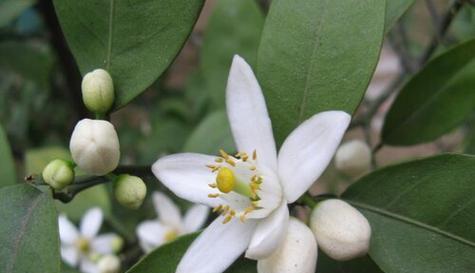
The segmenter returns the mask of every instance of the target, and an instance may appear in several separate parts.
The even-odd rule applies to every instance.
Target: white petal
[[[137,235],[139,240],[144,251],[147,252],[156,247],[164,243],[165,241],[165,234],[168,229],[158,221],[145,221],[138,225],[137,230]]]
[[[347,113],[340,111],[327,111],[315,115],[304,122],[290,134],[284,142],[280,150],[278,162],[279,174],[284,189],[284,193],[289,203],[291,203],[298,199],[321,175],[331,160],[349,124],[351,117]]]
[[[92,240],[91,245],[92,249],[96,252],[100,254],[110,254],[114,252],[114,245],[116,241],[120,239],[117,234],[111,233],[106,233],[108,234],[103,234],[96,237]]]
[[[92,208],[87,211],[81,220],[80,226],[80,230],[82,235],[88,238],[93,238],[98,232],[102,224],[103,219],[103,215],[101,209],[96,207],[97,208]]]
[[[271,215],[258,223],[255,231],[252,237],[249,247],[246,252],[246,257],[252,259],[262,259],[273,253],[280,245],[286,233],[289,219],[289,213],[285,199],[279,208],[274,211]]]
[[[180,154],[170,155],[161,158],[153,164],[152,169],[154,174],[165,186],[182,199],[185,199],[194,203],[199,203],[213,207],[218,205],[216,198],[209,198],[208,195],[212,192],[208,184],[209,184],[214,182],[216,174],[211,172],[206,166],[214,163],[215,157],[206,155],[187,153]]]
[[[188,249],[177,268],[176,273],[220,273],[225,271],[244,251],[248,246],[250,239],[255,227],[255,221],[250,220],[244,223],[235,218],[231,221],[225,224],[222,223],[224,217],[219,217],[208,227],[207,227]]]
[[[298,220],[292,217],[289,222],[287,233],[283,242],[279,248],[269,257],[258,261],[258,273],[314,273],[315,271],[317,259],[317,244],[313,236],[313,234],[307,226]]]
[[[58,218],[58,222],[60,239],[63,244],[72,244],[78,237],[78,231],[76,227],[68,220],[66,216],[62,215],[61,214]]]
[[[61,256],[64,262],[70,266],[72,267],[76,267],[78,263],[79,257],[79,253],[75,247],[73,246],[66,246],[68,247],[62,246],[61,249]]]
[[[80,271],[84,273],[100,273],[99,270],[99,269],[96,264],[93,263],[93,262],[86,258],[82,258],[80,262]]]
[[[160,221],[167,225],[174,227],[178,229],[182,226],[181,214],[179,209],[173,202],[173,201],[164,194],[159,192],[153,192],[153,202]]]
[[[205,206],[201,205],[193,205],[187,212],[185,215],[184,220],[184,225],[185,231],[186,233],[190,233],[196,231],[201,228],[206,221],[207,218],[209,214],[209,208]]]
[[[231,67],[227,84],[226,93],[226,100],[227,112],[231,128],[238,151],[243,152],[252,153],[255,149],[257,152],[259,165],[265,165],[275,171],[277,166],[277,154],[272,129],[271,121],[268,114],[264,97],[258,83],[250,66],[239,56],[235,55]]]

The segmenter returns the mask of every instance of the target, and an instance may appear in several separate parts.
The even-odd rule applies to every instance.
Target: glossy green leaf
[[[334,260],[329,257],[322,251],[318,252],[317,268],[316,273],[384,273],[375,263],[369,256],[360,257],[347,261],[342,262]]]
[[[57,222],[57,216],[52,199],[47,195],[28,185],[23,184],[6,187],[0,189],[0,228],[0,272],[5,273],[36,273],[40,272],[59,273],[60,269],[59,240]]]
[[[233,55],[238,54],[252,64],[255,63],[258,45],[264,21],[264,17],[261,12],[255,0],[219,0],[216,4],[215,8],[210,18],[203,38],[202,57],[201,69],[206,83],[206,89],[202,91],[209,92],[215,106],[219,108],[224,108],[224,97],[227,78]]]
[[[405,12],[415,3],[415,0],[387,0],[386,12],[385,27],[385,32],[388,32]]]
[[[7,137],[7,136],[2,126],[0,124],[0,163],[1,161],[0,168],[0,187],[14,184],[16,181],[16,176],[15,167]]]
[[[183,149],[186,152],[191,152],[208,154],[212,155],[218,153],[219,149],[222,149],[230,152],[235,151],[235,145],[231,133],[227,116],[225,111],[218,111],[208,115],[196,128],[187,141]]]
[[[363,212],[371,223],[373,233],[370,251],[370,255],[383,271],[387,273],[411,273],[416,272],[445,273],[449,272],[466,273],[472,272],[475,268],[475,198],[475,157],[464,155],[455,155],[447,154],[388,167],[372,173],[364,177],[354,184],[343,194],[343,198],[347,200]]]
[[[203,5],[204,0],[136,0],[132,1],[102,0],[54,0],[55,8],[68,43],[83,75],[96,68],[104,68],[110,72],[114,81],[116,96],[115,107],[122,107],[142,92],[158,78],[172,62],[189,35]]]
[[[197,237],[199,233],[194,233],[187,235],[181,237],[175,241],[162,246],[156,249],[142,259],[129,270],[125,273],[148,273],[152,272],[157,273],[176,273],[176,268],[182,257],[195,238]],[[253,273],[257,272],[256,262],[242,258],[241,258],[232,265],[225,273]]]
[[[26,9],[32,6],[35,2],[35,0],[0,0],[0,27],[4,27],[9,24],[12,20],[16,18]]]
[[[351,113],[356,109],[360,102],[371,78],[377,62],[383,37],[385,8],[385,0],[350,0],[346,1],[318,0],[297,1],[293,0],[273,0],[265,24],[258,53],[257,75],[264,92],[272,121],[277,142],[281,143],[290,132],[302,122],[316,113],[327,110],[341,110]]]
[[[434,140],[463,122],[475,109],[475,39],[457,46],[433,59],[403,87],[386,116],[382,134],[383,143],[393,145],[412,145]]]

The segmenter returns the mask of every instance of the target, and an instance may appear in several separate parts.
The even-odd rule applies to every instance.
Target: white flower
[[[102,224],[103,218],[102,211],[98,208],[92,208],[87,211],[81,220],[79,230],[68,220],[66,216],[60,215],[58,219],[60,240],[61,240],[61,255],[64,262],[73,267],[79,266],[79,268],[82,272],[89,273],[95,273],[99,272],[95,261],[102,255],[111,254],[116,241],[121,239],[116,234],[110,233],[99,235],[97,234]]]
[[[118,165],[120,157],[120,147],[118,137],[114,127],[110,122],[103,120],[99,120],[83,119],[77,123],[72,134],[70,142],[70,151],[73,159],[80,169],[89,174],[96,175],[104,175],[114,170]]]
[[[367,144],[367,143],[360,140],[353,140],[346,142],[339,147],[335,155],[335,167],[342,172],[347,175],[351,176],[356,177],[368,172],[371,167],[371,157],[372,159],[371,150]]]
[[[288,136],[277,155],[271,124],[261,89],[249,65],[240,56],[235,56],[230,70],[226,94],[227,113],[232,131],[239,153],[233,157],[222,151],[220,157],[188,153],[172,155],[161,158],[152,166],[152,170],[159,180],[178,196],[196,203],[201,203],[212,207],[221,214],[193,243],[184,256],[177,269],[177,273],[209,273],[222,272],[245,251],[246,257],[259,260],[267,257],[275,251],[285,237],[289,220],[287,204],[296,201],[321,175],[331,160],[350,121],[350,115],[340,111],[330,111],[317,114],[305,121]]]
[[[336,260],[345,261],[364,255],[368,252],[370,243],[371,232],[371,228],[367,219],[360,212],[344,201],[336,199],[331,199],[320,202],[315,208],[312,213],[310,221],[310,226],[315,236],[319,246],[327,255]]]
[[[163,244],[173,240],[179,236],[197,231],[205,222],[209,212],[209,210],[206,206],[200,205],[193,205],[182,218],[179,208],[165,195],[158,192],[153,192],[153,201],[158,217],[156,220],[146,220],[137,227],[137,233],[141,247],[147,253],[151,251],[155,248]]]

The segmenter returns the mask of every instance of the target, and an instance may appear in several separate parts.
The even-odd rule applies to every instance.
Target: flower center
[[[178,236],[178,232],[174,229],[170,229],[172,230],[167,231],[164,236],[166,242],[169,242],[175,240]]]
[[[220,149],[220,155],[215,160],[216,164],[206,166],[212,171],[217,173],[216,178],[214,183],[209,184],[210,188],[220,191],[217,193],[210,193],[207,197],[212,198],[225,197],[231,193],[235,193],[247,199],[249,204],[245,209],[240,209],[233,208],[229,205],[220,205],[214,208],[213,212],[218,212],[225,216],[223,223],[227,223],[234,217],[238,215],[243,223],[247,215],[253,211],[260,208],[258,204],[260,200],[258,193],[264,178],[258,174],[256,163],[257,159],[257,154],[255,150],[250,158],[245,152],[238,153],[233,157]]]
[[[76,247],[80,252],[84,253],[88,253],[90,249],[90,243],[88,239],[81,237],[77,239],[75,243]]]

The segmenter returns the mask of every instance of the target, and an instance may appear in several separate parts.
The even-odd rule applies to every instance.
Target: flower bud
[[[345,202],[337,199],[329,199],[321,202],[316,206],[311,215],[310,222],[310,226],[317,240],[319,246],[327,255],[336,260],[343,261],[364,255],[368,252],[369,248],[371,233],[371,228],[366,218],[357,210]]]
[[[70,184],[74,181],[74,175],[75,177],[74,169],[71,163],[64,160],[57,159],[50,162],[44,169],[42,173],[43,180],[48,184],[55,190],[60,190]]]
[[[118,273],[121,267],[120,260],[117,256],[113,255],[105,255],[98,261],[97,265],[99,273]]]
[[[258,273],[314,273],[315,271],[317,259],[317,244],[312,233],[308,227],[300,221],[295,218],[291,217],[289,223],[287,232],[280,246],[267,258],[258,260],[257,269],[258,267]]]
[[[355,177],[359,176],[369,171],[371,166],[371,150],[365,142],[358,140],[352,140],[341,145],[338,149],[335,156],[335,165],[337,169],[345,174],[350,176]]]
[[[125,174],[119,176],[116,182],[115,189],[115,196],[118,202],[122,205],[129,208],[133,209],[137,209],[143,202],[145,198],[147,189],[145,184],[142,179],[136,176],[133,176]]]
[[[88,73],[83,77],[82,84],[82,95],[83,101],[86,107],[91,111],[95,113],[106,113],[111,107],[114,101],[114,93],[113,82],[111,77],[107,71],[102,69],[97,69],[93,71]]]
[[[79,121],[73,131],[70,142],[70,151],[73,159],[80,169],[91,175],[104,175],[114,170],[118,165],[120,157],[120,149],[118,137],[113,125],[109,121],[99,120],[84,119]]]

